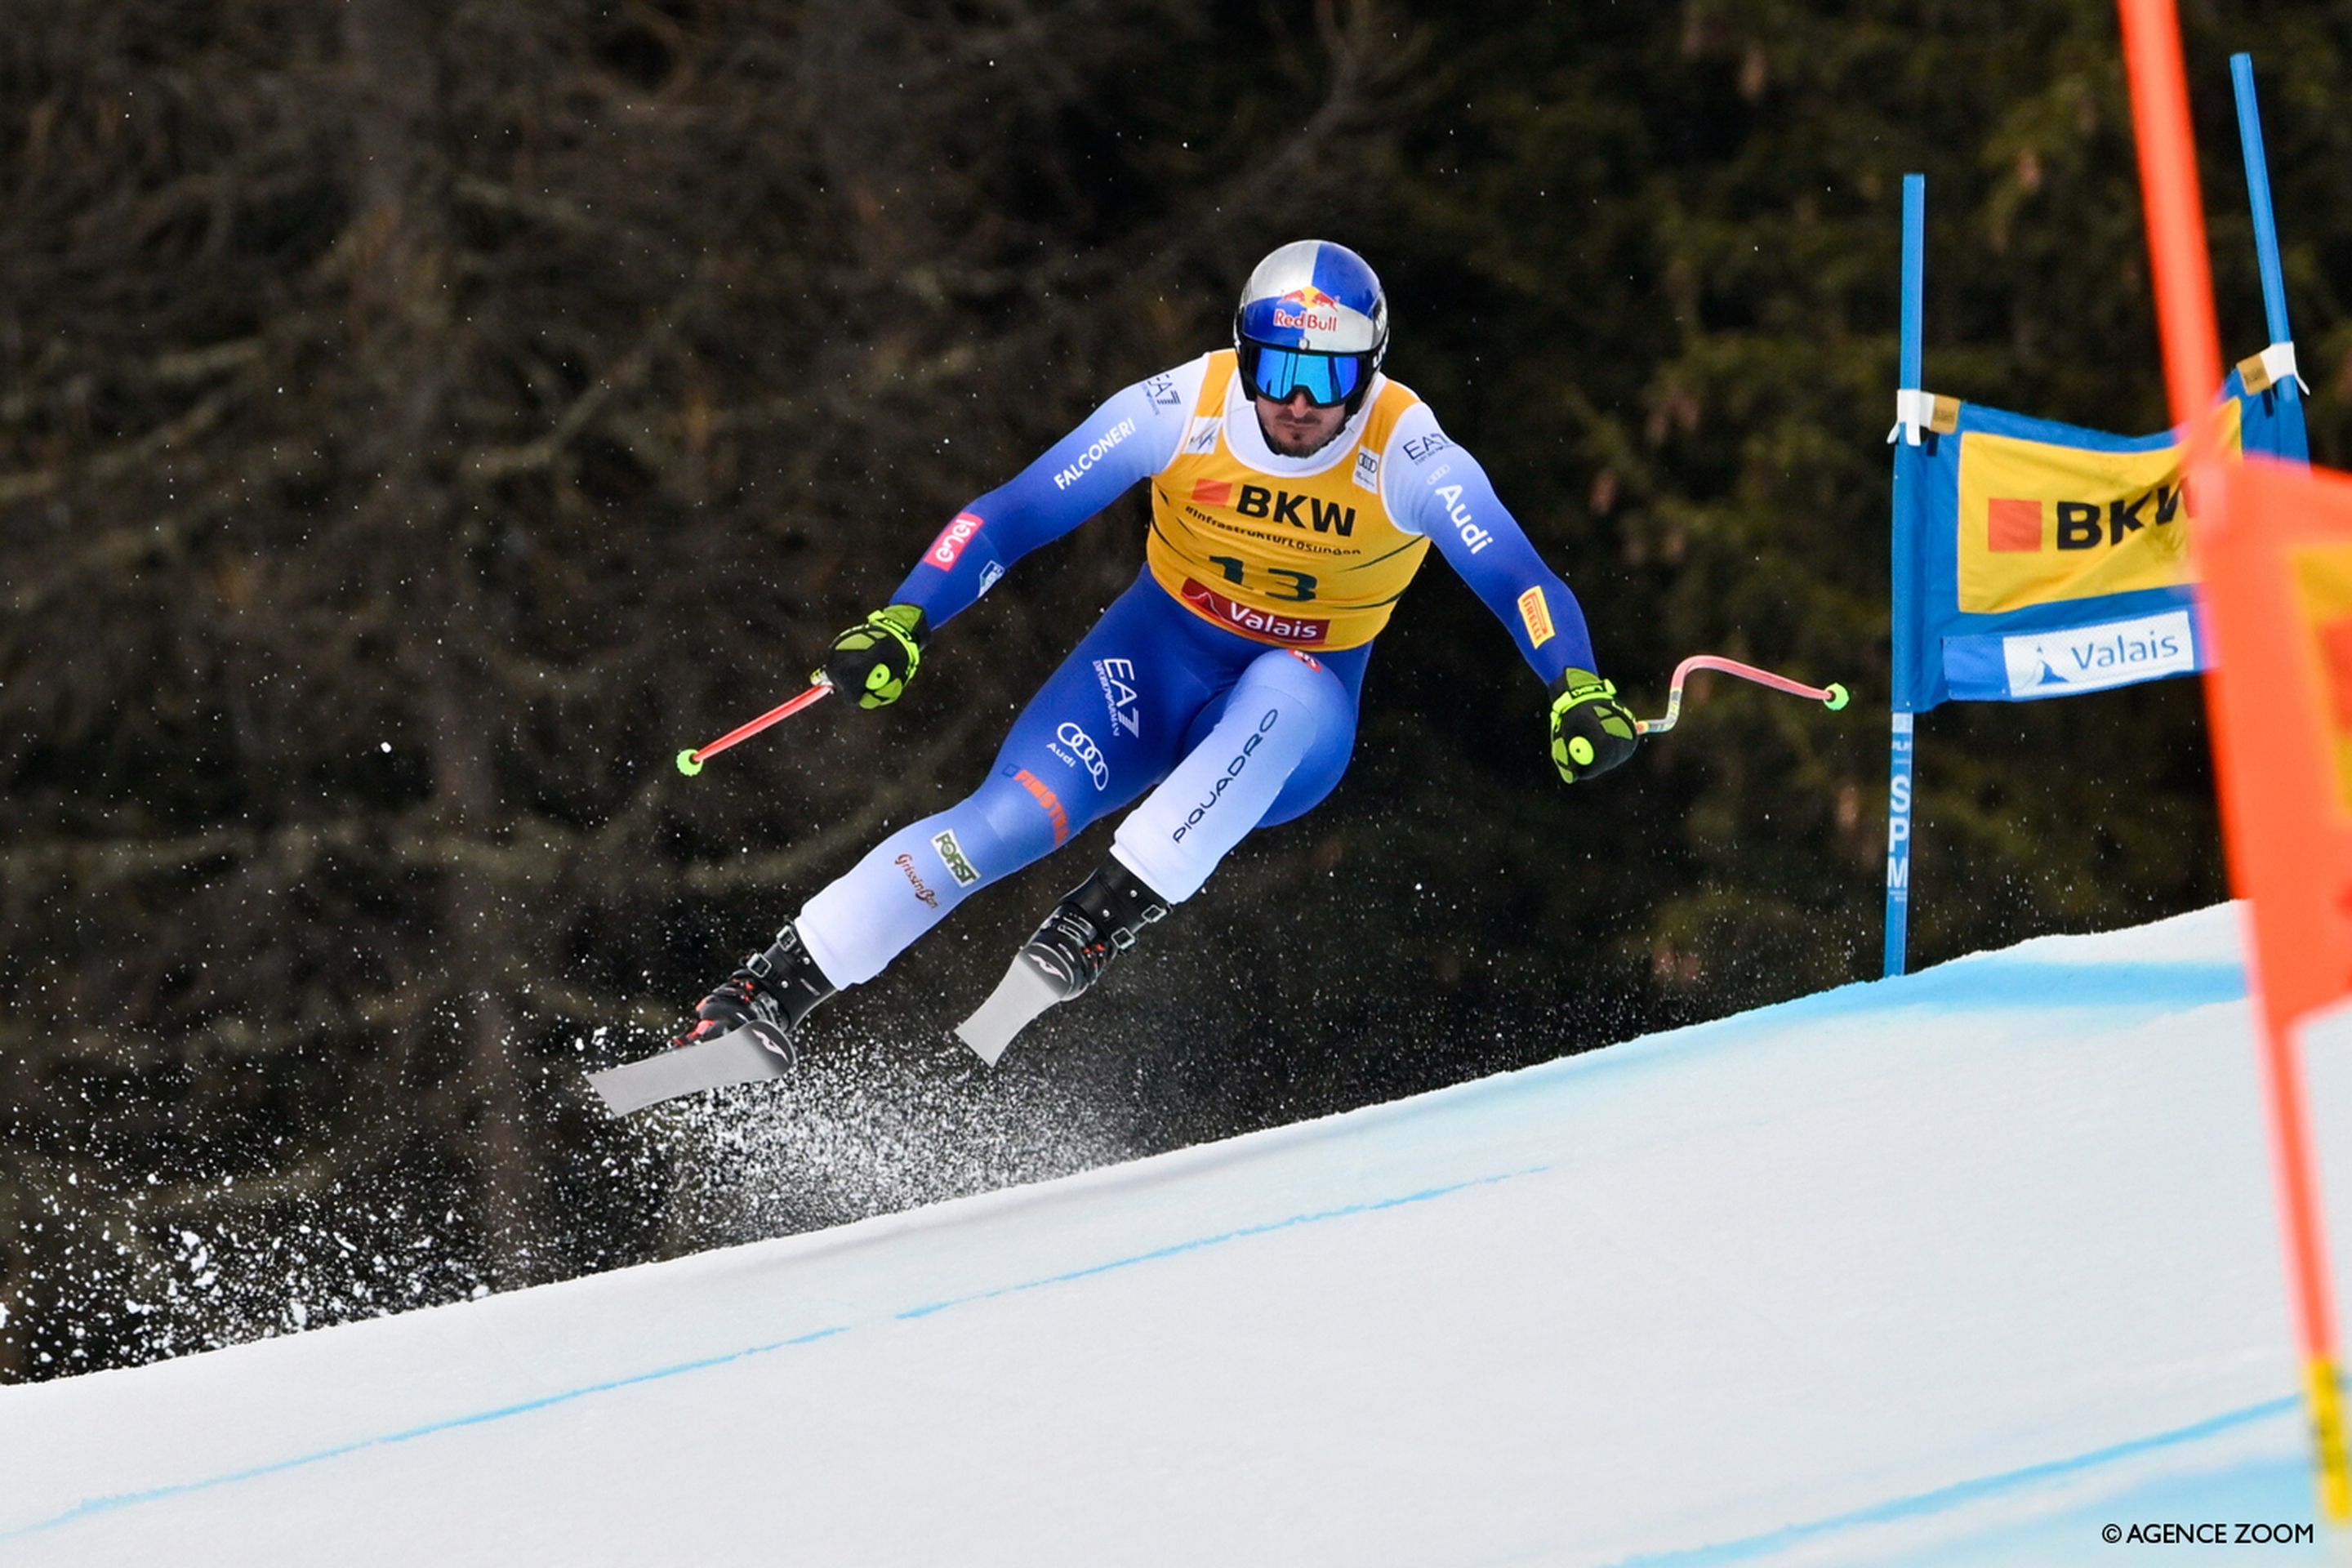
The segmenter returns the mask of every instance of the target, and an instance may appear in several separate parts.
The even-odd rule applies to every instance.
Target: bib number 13
[[[1258,584],[1258,590],[1268,597],[1285,602],[1304,603],[1316,599],[1318,580],[1311,574],[1284,568],[1269,567],[1261,570],[1260,576],[1279,580],[1275,585]],[[1229,583],[1248,587],[1244,561],[1231,557],[1211,557],[1209,562],[1219,569]]]

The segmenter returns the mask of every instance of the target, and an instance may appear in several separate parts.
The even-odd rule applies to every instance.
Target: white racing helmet
[[[1250,275],[1234,318],[1234,342],[1240,373],[1252,395],[1285,402],[1302,390],[1316,406],[1359,406],[1385,353],[1388,341],[1388,309],[1382,286],[1368,264],[1349,248],[1328,241],[1303,240],[1286,245],[1265,257]]]

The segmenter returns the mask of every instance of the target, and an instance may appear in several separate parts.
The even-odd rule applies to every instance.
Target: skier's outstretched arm
[[[1565,582],[1547,565],[1499,499],[1477,459],[1444,435],[1423,405],[1407,413],[1391,441],[1388,497],[1392,515],[1435,541],[1439,552],[1510,633],[1524,659],[1550,688],[1549,735],[1552,757],[1564,780],[1571,782],[1607,771],[1631,757],[1639,738],[1632,715],[1618,700],[1613,684],[1593,674],[1595,659],[1583,611]]]
[[[867,709],[895,702],[918,668],[931,633],[976,601],[1021,556],[1069,532],[1172,458],[1199,383],[1201,362],[1130,385],[1113,396],[1009,482],[972,500],[941,531],[884,607],[835,638],[822,674]]]
[[[1021,557],[1072,531],[1172,458],[1193,401],[1179,384],[1187,373],[1197,389],[1199,367],[1192,365],[1135,384],[1118,393],[1007,483],[972,500],[940,534],[896,591],[892,600],[922,608],[932,626],[941,626],[969,606]]]

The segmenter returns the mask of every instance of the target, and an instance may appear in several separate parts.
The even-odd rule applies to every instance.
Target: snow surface
[[[1107,1563],[1588,1564],[2122,1563],[2154,1549],[2102,1543],[2104,1524],[2311,1523],[2313,1496],[2235,912],[2224,906],[2121,934],[2041,941],[1329,1120],[783,1240],[0,1394],[0,1562],[14,1563]],[[2328,1050],[2308,1064],[2338,1259],[2352,1252],[2352,1060]],[[2186,1562],[2315,1563],[2321,1546],[2174,1546]]]

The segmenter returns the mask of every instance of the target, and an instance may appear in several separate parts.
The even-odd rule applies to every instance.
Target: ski
[[[766,1046],[754,1030],[746,1026],[708,1041],[666,1050],[655,1056],[585,1075],[613,1118],[624,1117],[660,1101],[709,1089],[783,1077],[791,1070],[792,1060]]]
[[[1064,999],[1062,993],[1034,967],[1024,956],[1017,956],[1006,974],[982,1005],[957,1027],[958,1037],[992,1068],[1015,1037],[1042,1013]]]

